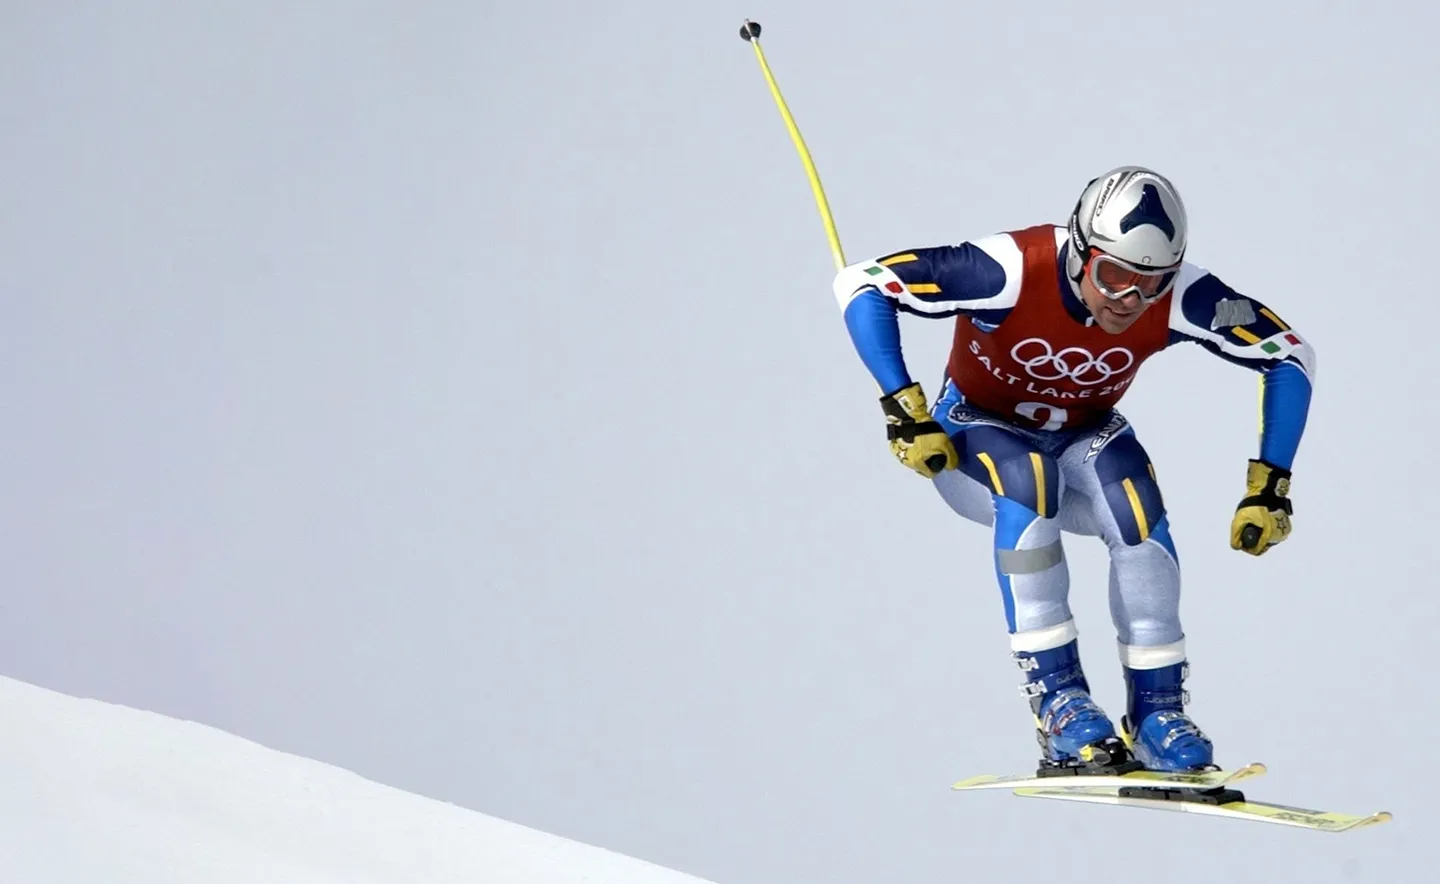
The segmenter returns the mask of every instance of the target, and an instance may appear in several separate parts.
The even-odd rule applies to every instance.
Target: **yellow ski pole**
[[[746,19],[740,30],[740,36],[752,45],[763,74],[793,142],[805,168],[826,232],[837,272],[846,264],[834,221],[818,174],[802,136],[785,102],[764,55],[759,39],[761,27],[758,23]]]
[[[752,45],[770,90],[804,166],[825,228],[837,272],[845,267],[846,263],[836,228],[820,179],[805,143],[783,97],[766,60],[758,39],[761,31],[760,24],[746,19],[740,30],[740,36]],[[943,468],[946,458],[943,453],[930,456],[927,466],[937,472]]]

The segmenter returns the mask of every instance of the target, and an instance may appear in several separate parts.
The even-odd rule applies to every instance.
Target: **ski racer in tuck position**
[[[891,450],[902,463],[932,480],[943,500],[960,516],[993,528],[994,564],[1010,638],[1043,750],[1041,768],[1128,765],[1168,771],[1214,769],[1214,746],[1186,712],[1187,655],[1179,612],[1180,568],[1155,470],[1134,429],[1115,408],[1146,359],[1179,342],[1194,342],[1222,359],[1262,373],[1262,425],[1258,456],[1248,461],[1245,492],[1233,515],[1230,546],[1258,556],[1291,533],[1290,473],[1307,419],[1315,368],[1314,350],[1267,306],[1232,289],[1211,272],[1185,259],[1188,216],[1171,181],[1145,166],[1122,166],[1088,182],[1064,227],[1044,224],[949,245],[908,249],[843,267],[833,283],[854,348],[879,387]],[[1079,653],[1078,631],[1067,601],[1070,581],[1061,532],[1099,537],[1110,550],[1109,600],[1126,686],[1126,706],[1119,730],[1091,696]],[[902,356],[898,320],[900,312],[927,318],[954,318],[954,336],[942,389],[932,410]]]

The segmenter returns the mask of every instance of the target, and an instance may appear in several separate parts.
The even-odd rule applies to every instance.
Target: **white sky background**
[[[1428,371],[1436,309],[1427,265],[1436,197],[1436,9],[1420,3],[1371,3],[1335,11],[1256,3],[959,5],[789,4],[294,4],[157,3],[0,6],[0,308],[0,449],[5,578],[0,597],[0,674],[214,725],[387,783],[724,882],[994,879],[1030,864],[1041,844],[1079,884],[1182,856],[1174,881],[1211,880],[1216,845],[1238,880],[1408,880],[1427,867],[1426,743],[1440,723],[1424,689],[1438,608],[1430,579],[1437,486],[1428,446],[1438,427]],[[1258,561],[1225,546],[1255,436],[1255,378],[1192,347],[1154,358],[1122,405],[1156,462],[1181,554],[1195,714],[1226,762],[1267,761],[1255,798],[1397,815],[1390,825],[1339,838],[1157,814],[949,793],[955,778],[1031,766],[1037,752],[1007,647],[985,530],[954,518],[924,482],[890,460],[873,386],[847,340],[828,286],[833,269],[806,179],[739,26],[747,15],[764,24],[763,45],[816,158],[850,258],[1062,219],[1087,179],[1121,162],[1147,162],[1175,179],[1191,211],[1192,258],[1273,308],[1318,347],[1318,393],[1294,475],[1295,535]],[[1085,656],[1102,703],[1123,703],[1098,542],[1067,542]],[[911,370],[935,392],[951,327],[908,319],[903,326]]]

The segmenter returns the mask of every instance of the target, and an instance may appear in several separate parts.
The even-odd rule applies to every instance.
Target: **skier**
[[[1214,746],[1186,712],[1187,657],[1179,612],[1180,568],[1155,470],[1129,421],[1115,409],[1145,360],[1177,342],[1194,342],[1222,359],[1263,373],[1262,433],[1230,529],[1230,547],[1259,556],[1291,534],[1290,473],[1307,419],[1315,368],[1315,351],[1271,310],[1187,259],[1188,215],[1173,184],[1152,169],[1129,164],[1105,173],[1085,186],[1065,226],[1043,224],[949,245],[907,249],[843,267],[833,286],[855,351],[877,383],[891,449],[900,462],[933,481],[941,497],[958,515],[993,528],[994,562],[1014,657],[1021,668],[1046,767],[1138,766],[1167,771],[1214,769]],[[1061,532],[1100,537],[1110,550],[1109,602],[1126,684],[1126,707],[1119,730],[1090,694],[1068,598],[1070,577],[1062,548]],[[955,318],[953,341],[940,394],[932,410],[904,364],[898,324],[899,312],[927,318]]]

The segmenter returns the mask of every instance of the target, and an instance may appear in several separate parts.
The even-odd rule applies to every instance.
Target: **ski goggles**
[[[1112,300],[1121,300],[1133,292],[1148,304],[1157,300],[1169,292],[1173,285],[1179,269],[1179,264],[1161,268],[1147,268],[1134,265],[1107,254],[1093,250],[1085,268],[1094,286],[1106,297]]]

